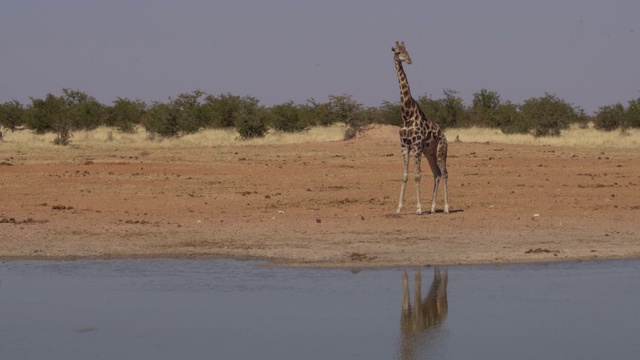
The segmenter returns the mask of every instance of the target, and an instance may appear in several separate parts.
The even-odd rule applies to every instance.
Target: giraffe
[[[403,291],[403,297],[401,321],[400,359],[413,359],[419,357],[420,347],[426,345],[430,338],[427,333],[443,324],[448,314],[447,283],[448,285],[448,270],[445,268],[442,272],[438,267],[434,267],[434,277],[426,297],[423,300],[421,289],[421,276],[419,268],[416,272],[414,284],[414,301],[412,306],[410,300],[410,295],[407,272],[403,269],[402,279]],[[431,346],[437,345],[432,343]]]
[[[401,141],[403,161],[403,169],[402,182],[399,201],[396,214],[400,214],[404,204],[404,196],[408,175],[410,152],[414,152],[417,207],[416,214],[422,214],[422,207],[420,199],[421,161],[422,153],[427,158],[434,177],[434,185],[433,196],[430,213],[435,213],[437,193],[440,180],[443,180],[445,206],[444,213],[449,213],[448,195],[447,186],[448,175],[446,167],[446,161],[448,144],[445,135],[437,124],[426,117],[416,101],[411,95],[409,85],[402,63],[412,64],[412,60],[403,41],[401,44],[396,41],[396,45],[392,49],[394,56],[394,60],[400,87],[402,111],[402,127],[399,132]]]

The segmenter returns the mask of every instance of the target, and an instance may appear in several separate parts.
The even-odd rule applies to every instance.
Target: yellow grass
[[[445,134],[451,143],[458,135],[461,141],[466,142],[486,142],[512,144],[535,145],[571,146],[582,147],[602,147],[625,148],[640,147],[640,130],[636,129],[629,130],[626,134],[622,134],[618,129],[610,132],[596,130],[591,126],[585,129],[581,129],[578,125],[574,125],[570,129],[562,131],[561,136],[555,137],[544,137],[536,138],[531,135],[517,134],[508,135],[504,134],[498,129],[480,128],[456,129],[448,129]]]
[[[204,151],[224,146],[234,146],[238,147],[271,144],[287,144],[311,142],[322,142],[343,140],[345,128],[342,124],[329,127],[318,127],[299,133],[269,132],[264,138],[241,140],[237,132],[223,129],[207,130],[174,138],[153,137],[143,129],[139,129],[134,133],[122,133],[113,128],[103,127],[89,131],[75,131],[69,146],[58,146],[53,144],[55,134],[36,134],[30,130],[21,130],[13,132],[1,129],[4,135],[4,141],[0,143],[0,162],[10,159],[12,163],[36,163],[81,162],[106,156],[117,158],[143,157],[163,154],[167,156],[199,162]]]
[[[310,142],[337,141],[343,139],[345,127],[342,123],[328,127],[316,127],[300,133],[289,133],[270,131],[265,137],[246,140],[241,139],[235,130],[219,129],[204,130],[196,133],[173,138],[153,137],[142,128],[133,133],[123,133],[113,128],[103,127],[88,131],[84,130],[72,132],[71,147],[96,146],[105,148],[137,145],[147,147],[193,147],[242,146],[273,144],[288,144]],[[37,134],[29,130],[21,130],[13,132],[5,130],[3,132],[5,136],[3,146],[8,147],[53,147],[53,142],[56,136],[52,134]]]
[[[4,136],[4,142],[0,143],[0,162],[5,157],[18,153],[33,155],[37,153],[45,157],[65,156],[70,159],[74,157],[91,156],[92,153],[111,152],[116,153],[123,151],[145,153],[164,150],[186,152],[195,149],[202,149],[226,146],[247,146],[315,142],[338,141],[343,139],[345,128],[344,124],[327,127],[318,127],[299,133],[268,132],[267,137],[242,141],[234,130],[207,130],[175,138],[151,137],[143,128],[133,133],[122,133],[112,128],[103,127],[90,131],[74,131],[70,146],[53,146],[54,134],[39,135],[29,130],[22,130],[13,132],[2,129]],[[618,131],[607,132],[595,130],[591,127],[584,129],[575,126],[563,132],[561,136],[536,138],[530,135],[505,135],[500,130],[483,128],[455,129],[447,129],[446,134],[451,143],[458,135],[463,142],[484,142],[514,144],[598,147],[608,147],[623,148],[640,147],[640,130],[632,129],[624,136]]]

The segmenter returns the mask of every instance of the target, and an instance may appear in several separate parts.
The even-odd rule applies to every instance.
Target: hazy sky
[[[640,97],[640,0],[583,1],[547,0],[530,1],[510,0],[412,0],[216,0],[212,1],[122,0],[3,0],[0,4],[0,103],[15,99],[27,104],[30,96],[41,98],[50,92],[59,95],[63,87],[82,90],[108,105],[118,97],[164,102],[171,96],[199,89],[212,94],[228,93],[255,96],[266,106],[291,100],[300,104],[310,98],[325,102],[328,95],[348,93],[365,105],[377,106],[384,100],[399,101],[399,91],[390,48],[396,40],[405,40],[414,63],[405,67],[414,97],[427,94],[439,99],[444,88],[458,90],[468,105],[473,93],[483,88],[499,92],[503,100],[519,102],[551,92],[591,112],[599,107]]]

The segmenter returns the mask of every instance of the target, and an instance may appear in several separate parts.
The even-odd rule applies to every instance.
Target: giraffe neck
[[[401,61],[395,58],[395,65],[399,82],[400,90],[401,101],[403,109],[403,111],[409,108],[411,104],[411,100],[412,98],[408,81],[402,65]]]

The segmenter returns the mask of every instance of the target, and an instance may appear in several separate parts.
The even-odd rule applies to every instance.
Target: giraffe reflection
[[[430,339],[429,333],[442,324],[446,319],[448,312],[447,291],[448,273],[446,267],[442,272],[438,267],[434,267],[434,277],[426,297],[422,299],[420,269],[417,269],[415,276],[414,289],[414,300],[412,305],[410,301],[410,293],[407,272],[403,270],[402,278],[403,292],[403,297],[401,321],[401,326],[400,353],[401,359],[417,359],[420,352],[419,349]]]

